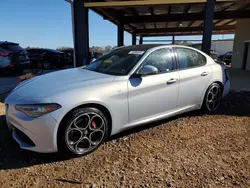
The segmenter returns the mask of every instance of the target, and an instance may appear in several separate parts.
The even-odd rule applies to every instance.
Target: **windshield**
[[[112,51],[102,56],[87,67],[85,69],[89,70],[102,73],[114,75],[127,75],[129,72],[135,65],[140,59],[144,53],[144,51],[132,51],[129,49],[119,49]]]

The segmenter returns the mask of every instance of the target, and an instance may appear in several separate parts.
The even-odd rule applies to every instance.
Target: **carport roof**
[[[150,36],[195,35],[202,34],[203,29],[204,11],[206,0],[85,0],[85,6],[93,10],[104,18],[118,25],[124,24],[124,30],[130,33],[136,32],[136,35],[145,36]],[[228,34],[235,33],[236,19],[246,18],[250,18],[250,0],[217,0],[216,2],[214,18],[214,27],[213,34]]]

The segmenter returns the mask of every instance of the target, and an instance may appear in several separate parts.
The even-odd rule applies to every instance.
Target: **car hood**
[[[81,68],[73,68],[75,69],[70,69],[59,71],[54,72],[39,76],[30,79],[22,83],[14,89],[14,92],[21,97],[37,98],[44,97],[49,97],[54,95],[60,92],[68,91],[76,88],[83,87],[90,85],[100,84],[114,81],[115,76],[103,74],[91,71]]]

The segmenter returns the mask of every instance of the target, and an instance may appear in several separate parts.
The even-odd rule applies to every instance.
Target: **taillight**
[[[0,52],[0,56],[2,57],[6,57],[10,55],[9,53],[4,52]]]

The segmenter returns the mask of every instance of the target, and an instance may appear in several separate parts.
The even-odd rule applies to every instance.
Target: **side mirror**
[[[158,69],[155,67],[151,65],[145,65],[147,66],[143,66],[139,71],[138,74],[142,76],[153,75],[158,73]]]

